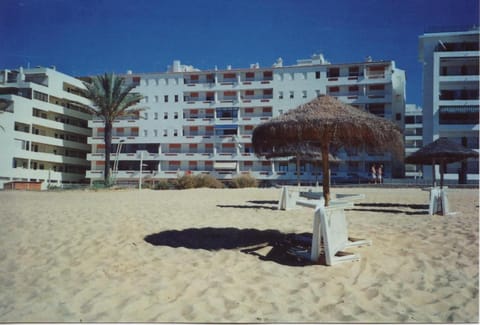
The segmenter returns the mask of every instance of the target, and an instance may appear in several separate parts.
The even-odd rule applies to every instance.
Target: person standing
[[[383,182],[383,166],[381,163],[377,170],[377,179],[379,184],[382,184]]]
[[[372,164],[371,169],[371,177],[372,183],[376,184],[377,183],[377,179],[376,172],[375,164]]]

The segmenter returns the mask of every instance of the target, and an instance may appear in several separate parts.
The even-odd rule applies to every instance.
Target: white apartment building
[[[423,112],[422,108],[414,104],[407,104],[405,111],[404,141],[405,147],[405,156],[408,156],[423,147]],[[422,176],[421,166],[417,165],[407,164],[405,166],[405,178],[421,178]]]
[[[456,31],[437,31],[423,34],[419,38],[419,59],[423,66],[423,122],[424,126],[423,143],[428,144],[441,137],[446,137],[470,148],[479,150],[479,88],[480,84],[479,61],[480,57],[479,44],[480,32],[478,27],[473,28]],[[478,159],[470,159],[469,162],[449,164],[446,171],[445,179],[455,181],[463,178],[463,182],[467,181],[478,181]],[[430,166],[424,166],[424,176],[431,179],[432,172]]]
[[[348,103],[394,121],[403,127],[403,116],[405,108],[405,73],[395,67],[394,61],[374,61],[369,59],[364,62],[341,64],[331,64],[321,55],[313,55],[310,59],[298,60],[296,65],[284,66],[282,59],[278,59],[271,67],[261,68],[256,63],[245,69],[215,69],[202,71],[175,61],[166,73],[128,73],[124,76],[128,82],[137,85],[134,91],[146,96],[141,106],[149,107],[136,118],[120,119],[114,122],[113,138],[114,152],[112,156],[114,163],[113,174],[118,182],[138,182],[140,177],[145,180],[170,179],[189,173],[194,174],[207,173],[221,180],[227,180],[243,173],[249,173],[259,180],[283,182],[296,181],[296,164],[283,159],[269,161],[255,156],[251,144],[251,135],[255,126],[313,99],[322,94],[328,94]],[[333,178],[353,173],[366,175],[372,163],[384,163],[386,177],[403,177],[403,162],[393,162],[389,154],[372,156],[361,150],[342,151],[337,154],[341,161],[332,165]],[[103,121],[93,120],[88,123],[93,133],[88,142],[93,148],[87,158],[92,164],[86,175],[92,182],[103,178],[104,158]],[[310,161],[301,164],[301,182],[314,182],[319,171]]]
[[[79,90],[84,87],[80,80],[59,72],[54,68],[45,68],[40,67],[30,69],[4,70],[0,71],[0,135],[0,189],[6,183],[14,181],[34,182],[42,182],[42,188],[84,182],[89,163],[86,159],[86,154],[91,151],[86,139],[92,134],[87,124],[91,116],[85,109],[85,105],[89,105],[89,101],[80,95]]]

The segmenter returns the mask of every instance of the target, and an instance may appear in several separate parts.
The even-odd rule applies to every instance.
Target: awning
[[[236,170],[237,164],[236,162],[216,162],[218,161],[214,162],[214,169],[229,170]]]
[[[479,111],[479,106],[475,105],[469,105],[467,106],[440,106],[440,108],[439,108],[441,113],[478,113]]]

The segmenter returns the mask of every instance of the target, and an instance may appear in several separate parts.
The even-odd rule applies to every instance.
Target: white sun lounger
[[[343,250],[348,248],[373,244],[370,240],[348,238],[348,229],[344,209],[353,203],[344,203],[325,207],[320,203],[315,210],[314,215],[313,234],[312,238],[311,261],[318,261],[322,241],[327,265],[333,265],[347,261],[357,261],[361,258],[358,254],[348,253]]]
[[[450,212],[450,210],[447,193],[447,187],[442,188],[436,187],[432,187],[426,190],[430,190],[429,205],[429,214],[432,215],[436,214],[445,215],[454,215],[458,212]]]
[[[301,205],[306,207],[315,208],[320,201],[323,200],[323,192],[316,192],[308,191],[308,192],[289,189],[287,186],[282,187],[278,208],[280,210],[290,210],[296,208]],[[364,194],[336,194],[330,201],[331,205],[338,203],[350,202],[366,198]],[[307,198],[302,200],[300,197]]]

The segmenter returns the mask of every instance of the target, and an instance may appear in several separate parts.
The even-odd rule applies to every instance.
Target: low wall
[[[10,182],[4,183],[4,190],[27,190],[40,191],[42,182],[38,182],[18,181],[14,181]]]

